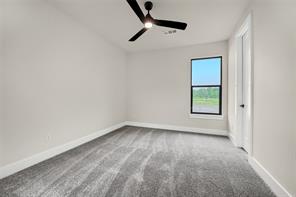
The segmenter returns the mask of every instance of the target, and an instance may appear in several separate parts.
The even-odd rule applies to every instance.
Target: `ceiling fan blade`
[[[144,23],[145,17],[143,13],[136,0],[127,0],[127,2],[128,2],[130,6],[133,10],[137,16],[138,16],[142,23]]]
[[[171,21],[165,20],[160,20],[154,19],[154,23],[155,25],[167,27],[176,29],[185,30],[187,26],[187,24],[182,22]]]
[[[144,28],[142,29],[129,40],[130,41],[132,42],[136,40],[144,33],[149,29],[146,28]]]

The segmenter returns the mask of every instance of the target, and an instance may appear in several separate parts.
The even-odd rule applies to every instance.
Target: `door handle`
[[[241,104],[240,107],[243,108],[246,106],[243,104]]]

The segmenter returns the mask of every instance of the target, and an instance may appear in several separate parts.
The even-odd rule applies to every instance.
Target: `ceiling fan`
[[[187,26],[187,24],[186,23],[173,21],[163,20],[154,19],[150,14],[150,11],[153,7],[153,3],[150,1],[146,1],[144,5],[146,10],[148,11],[147,15],[145,16],[143,13],[136,0],[127,0],[130,6],[138,17],[139,17],[140,21],[144,24],[144,28],[143,28],[137,33],[128,41],[131,41],[132,42],[136,40],[144,33],[154,25],[172,28],[176,29],[185,30]]]

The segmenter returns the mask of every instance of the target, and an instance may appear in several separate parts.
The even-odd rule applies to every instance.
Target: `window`
[[[222,56],[218,57],[191,59],[191,114],[195,114],[218,115],[222,115]]]

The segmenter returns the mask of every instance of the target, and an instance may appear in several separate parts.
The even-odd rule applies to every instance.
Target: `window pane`
[[[220,96],[220,87],[194,87],[192,93],[192,112],[199,113],[208,113],[219,114],[219,106],[220,100],[219,102]]]
[[[221,85],[221,58],[213,58],[209,59],[204,59],[192,60],[192,85]]]

